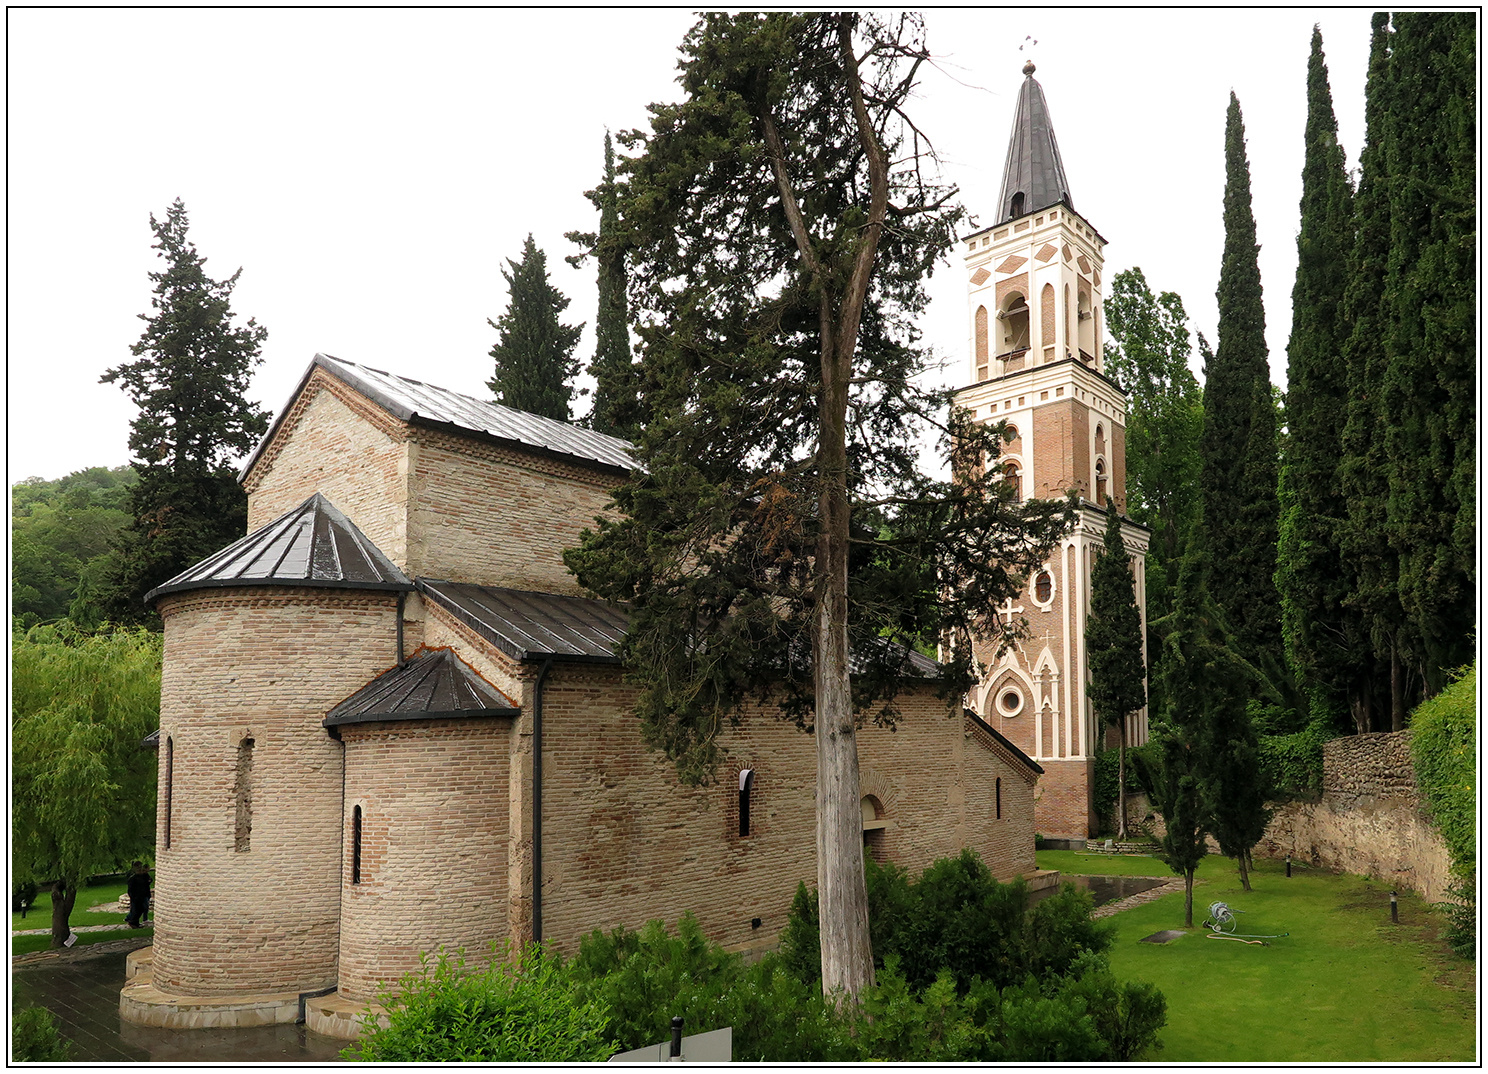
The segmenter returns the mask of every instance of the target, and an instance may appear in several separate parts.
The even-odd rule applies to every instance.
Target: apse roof
[[[403,422],[515,446],[523,450],[627,472],[634,468],[628,441],[558,421],[346,361],[317,353],[293,395],[298,396],[316,367],[322,368]],[[286,405],[241,469],[240,476],[246,476],[279,429],[291,406]]]
[[[520,711],[517,703],[482,678],[447,648],[421,648],[406,662],[383,673],[330,710],[322,724],[327,727],[373,722],[501,716],[514,716]]]
[[[467,624],[509,656],[520,661],[552,656],[580,662],[620,663],[616,653],[627,626],[625,609],[601,600],[420,578],[416,581],[418,590]]]
[[[1046,101],[1041,86],[1033,77],[1034,66],[1030,63],[1024,66],[1025,77],[1017,101],[996,219],[1000,223],[1061,203],[1074,208]],[[1014,212],[1014,200],[1018,193],[1023,194],[1022,205]]]
[[[169,593],[200,588],[263,585],[279,585],[382,590],[411,590],[412,582],[334,505],[317,492],[291,511],[168,580],[145,595],[146,605]]]

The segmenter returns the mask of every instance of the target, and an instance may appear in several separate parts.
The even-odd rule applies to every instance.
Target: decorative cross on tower
[[[1024,54],[1026,62],[1025,69],[1025,73],[1031,73],[1027,68],[1033,67],[1038,41],[1028,34],[1019,46],[1019,51]]]
[[[995,609],[995,614],[1006,616],[1005,624],[1010,626],[1014,615],[1023,613],[1024,609],[1022,606],[1014,606],[1013,600],[1010,596],[1002,607]]]

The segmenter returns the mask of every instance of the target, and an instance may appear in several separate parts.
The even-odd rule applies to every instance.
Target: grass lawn
[[[88,907],[104,903],[115,902],[124,895],[126,886],[124,880],[87,887],[78,894],[69,923],[74,929],[86,925],[120,924],[124,922],[126,915],[116,912],[89,913]],[[50,890],[38,891],[37,902],[29,908],[24,920],[18,912],[12,914],[12,930],[50,929],[52,907]],[[153,928],[148,926],[142,929],[109,931],[94,933],[79,933],[76,946],[153,935]],[[17,955],[47,949],[50,945],[50,935],[11,937],[11,955]]]
[[[1160,1035],[1165,1047],[1150,1059],[1179,1062],[1470,1062],[1476,1059],[1476,964],[1453,957],[1439,936],[1443,920],[1415,895],[1400,896],[1400,925],[1391,924],[1386,884],[1316,869],[1298,869],[1287,879],[1282,862],[1258,860],[1250,894],[1242,891],[1233,861],[1212,855],[1199,867],[1194,895],[1195,930],[1167,945],[1141,944],[1140,938],[1161,930],[1183,928],[1183,894],[1179,892],[1114,915],[1118,930],[1110,961],[1118,977],[1154,982],[1168,998],[1168,1023]],[[1050,851],[1037,854],[1039,867],[1096,875],[1166,875],[1170,872],[1156,859]],[[1207,938],[1208,930],[1197,927],[1217,900],[1239,911],[1237,933],[1290,934],[1261,946]]]

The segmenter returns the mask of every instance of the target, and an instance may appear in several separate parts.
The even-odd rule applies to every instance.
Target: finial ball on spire
[[[1031,59],[1025,63],[1021,72],[1027,76],[1032,76],[1036,69],[1035,65]]]

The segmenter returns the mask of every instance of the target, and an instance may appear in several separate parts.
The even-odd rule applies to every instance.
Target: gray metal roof
[[[523,661],[552,656],[572,661],[620,663],[616,652],[628,626],[625,609],[601,600],[418,578],[416,583],[419,591],[456,616],[514,659]]]
[[[317,353],[291,398],[297,397],[315,368],[322,368],[402,421],[459,435],[491,440],[540,454],[628,472],[636,466],[629,453],[631,445],[624,440],[565,423]],[[245,477],[275,435],[290,407],[288,403],[239,471]]]
[[[483,679],[448,648],[422,648],[402,665],[386,671],[333,708],[322,722],[327,727],[373,722],[501,716],[516,716],[520,710],[518,704]]]
[[[145,595],[145,604],[169,593],[199,588],[262,585],[280,585],[383,590],[411,590],[414,584],[335,506],[317,492],[293,510],[165,582]]]
[[[996,221],[1000,223],[1061,203],[1074,208],[1042,86],[1033,77],[1033,66],[1030,62],[1024,69],[1026,76],[1016,104]],[[1021,211],[1014,214],[1013,201],[1018,192],[1024,195]]]
[[[417,588],[516,660],[535,660],[550,656],[572,661],[620,663],[617,653],[629,623],[624,607],[600,600],[418,578]],[[939,675],[939,665],[929,658],[880,638],[882,644],[906,653],[912,669],[928,679]],[[850,655],[850,672],[860,672],[864,664],[857,652]],[[802,654],[809,664],[809,652]]]

